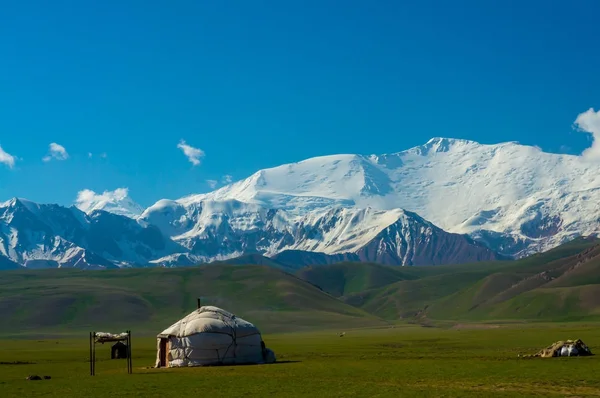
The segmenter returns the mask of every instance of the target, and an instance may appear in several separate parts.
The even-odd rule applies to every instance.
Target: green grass
[[[6,271],[0,277],[0,397],[113,397],[117,396],[164,397],[188,395],[230,396],[419,396],[445,397],[464,396],[600,396],[599,359],[592,358],[521,359],[517,354],[532,354],[558,340],[582,338],[596,354],[600,349],[600,248],[591,241],[578,240],[554,250],[516,262],[495,262],[449,266],[396,268],[365,264],[341,264],[303,269],[293,275],[271,267],[226,264],[174,269],[141,269],[87,272],[74,270]],[[281,362],[273,365],[177,369],[152,369],[155,360],[156,334],[196,308],[196,297],[202,297],[202,304],[219,306],[257,325]],[[124,361],[108,360],[110,345],[98,345],[99,352],[96,378],[89,375],[87,333],[91,330],[117,332],[133,330],[134,375],[127,375]],[[28,374],[51,375],[52,380],[24,381]]]
[[[399,267],[391,267],[374,264],[360,263],[340,263],[327,266],[319,266],[307,267],[300,270],[295,274],[300,278],[306,280],[330,294],[336,297],[345,296],[388,285],[397,281],[416,278],[415,276]]]
[[[597,357],[534,359],[517,358],[519,354],[532,354],[557,340],[580,338],[595,352],[599,351],[598,324],[571,324],[507,325],[489,329],[467,328],[428,328],[413,326],[374,329],[348,330],[346,336],[341,338],[334,332],[312,332],[264,335],[267,345],[275,351],[280,363],[271,365],[175,369],[151,369],[155,359],[155,339],[139,337],[133,332],[133,375],[127,375],[124,360],[108,360],[110,345],[98,345],[97,377],[89,377],[88,346],[86,339],[34,340],[0,340],[0,363],[20,361],[32,364],[0,364],[0,389],[2,397],[172,397],[193,395],[217,397],[248,396],[379,397],[385,396],[456,397],[600,396],[600,379],[596,376],[600,362]],[[28,374],[49,375],[53,379],[41,381],[25,381]]]

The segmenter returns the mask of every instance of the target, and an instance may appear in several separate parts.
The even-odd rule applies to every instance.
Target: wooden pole
[[[128,334],[128,360],[129,374],[132,374],[132,359],[131,340],[131,332],[129,329]]]
[[[89,357],[90,371],[90,375],[93,375],[92,360],[92,332],[90,332],[89,335]]]
[[[95,369],[96,353],[95,334],[95,332],[92,332],[92,375],[95,376]]]
[[[197,299],[197,309],[200,309],[201,307],[201,299],[199,296]]]

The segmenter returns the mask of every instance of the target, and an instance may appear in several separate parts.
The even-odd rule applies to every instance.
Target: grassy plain
[[[134,337],[133,346],[134,375],[127,375],[125,361],[108,359],[110,345],[98,346],[97,376],[89,376],[87,339],[0,340],[0,397],[153,397],[209,396],[214,397],[259,396],[366,397],[401,396],[435,397],[574,396],[600,396],[600,380],[597,376],[600,360],[596,357],[583,357],[540,359],[521,359],[518,354],[531,354],[557,340],[581,337],[594,352],[600,350],[597,324],[568,323],[564,324],[539,324],[481,324],[427,328],[414,325],[398,325],[394,327],[346,330],[345,337],[338,337],[337,331],[263,335],[267,345],[276,352],[279,363],[271,365],[175,369],[152,369],[155,358],[155,340],[151,337]],[[51,375],[51,380],[25,381],[28,374]],[[31,363],[13,364],[18,361]]]
[[[5,271],[0,279],[0,397],[98,397],[264,396],[363,397],[392,396],[444,397],[467,396],[600,396],[599,358],[522,359],[517,354],[532,354],[558,340],[581,338],[595,352],[600,351],[600,246],[596,240],[577,240],[553,250],[518,261],[427,267],[387,267],[371,264],[339,264],[301,269],[294,275],[268,266],[227,264],[171,269],[139,269],[93,272],[73,270]],[[154,335],[193,310],[199,295],[205,304],[222,307],[256,324],[263,331],[266,344],[276,352],[279,362],[273,365],[178,369],[153,369],[156,346]],[[127,375],[124,361],[109,360],[109,345],[99,346],[97,377],[89,376],[87,333],[91,330],[117,332],[133,330],[134,375]],[[49,375],[51,380],[25,381],[28,374]]]

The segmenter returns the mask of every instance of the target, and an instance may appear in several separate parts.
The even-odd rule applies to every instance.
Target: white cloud
[[[232,176],[227,174],[228,175],[223,176],[222,181],[223,183],[227,185],[227,184],[231,184],[233,180],[233,178]]]
[[[95,155],[91,152],[88,152],[87,156],[91,159],[92,158],[95,156],[97,156],[103,159],[107,158],[107,154],[105,152]]]
[[[227,174],[222,177],[220,181],[218,180],[206,180],[206,182],[209,186],[211,189],[215,189],[218,186],[222,184],[226,185],[230,184],[233,180],[232,176]]]
[[[94,202],[107,201],[109,202],[122,200],[128,197],[128,188],[118,188],[113,191],[105,191],[101,194],[95,192],[91,190],[87,189],[78,192],[77,198],[75,202],[78,208],[80,204],[82,204]]]
[[[66,150],[63,146],[56,143],[51,143],[49,146],[49,154],[42,159],[45,163],[53,159],[60,160],[64,160],[68,159],[69,156]]]
[[[0,164],[5,164],[8,168],[12,169],[14,167],[16,158],[12,155],[4,151],[0,145]]]
[[[177,148],[181,149],[190,162],[195,166],[200,165],[200,158],[205,156],[205,152],[198,148],[195,148],[189,145],[182,139],[177,146]]]
[[[592,141],[592,145],[583,152],[582,156],[586,158],[591,158],[593,159],[600,158],[600,110],[595,112],[593,108],[589,108],[586,112],[580,113],[575,121],[575,123],[581,131],[591,134]]]

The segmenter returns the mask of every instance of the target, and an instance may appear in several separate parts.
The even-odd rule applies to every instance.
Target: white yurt
[[[157,336],[157,352],[156,367],[177,367],[271,363],[275,362],[275,356],[273,352],[265,347],[259,330],[252,324],[222,309],[212,306],[203,306],[194,311],[165,330]]]

